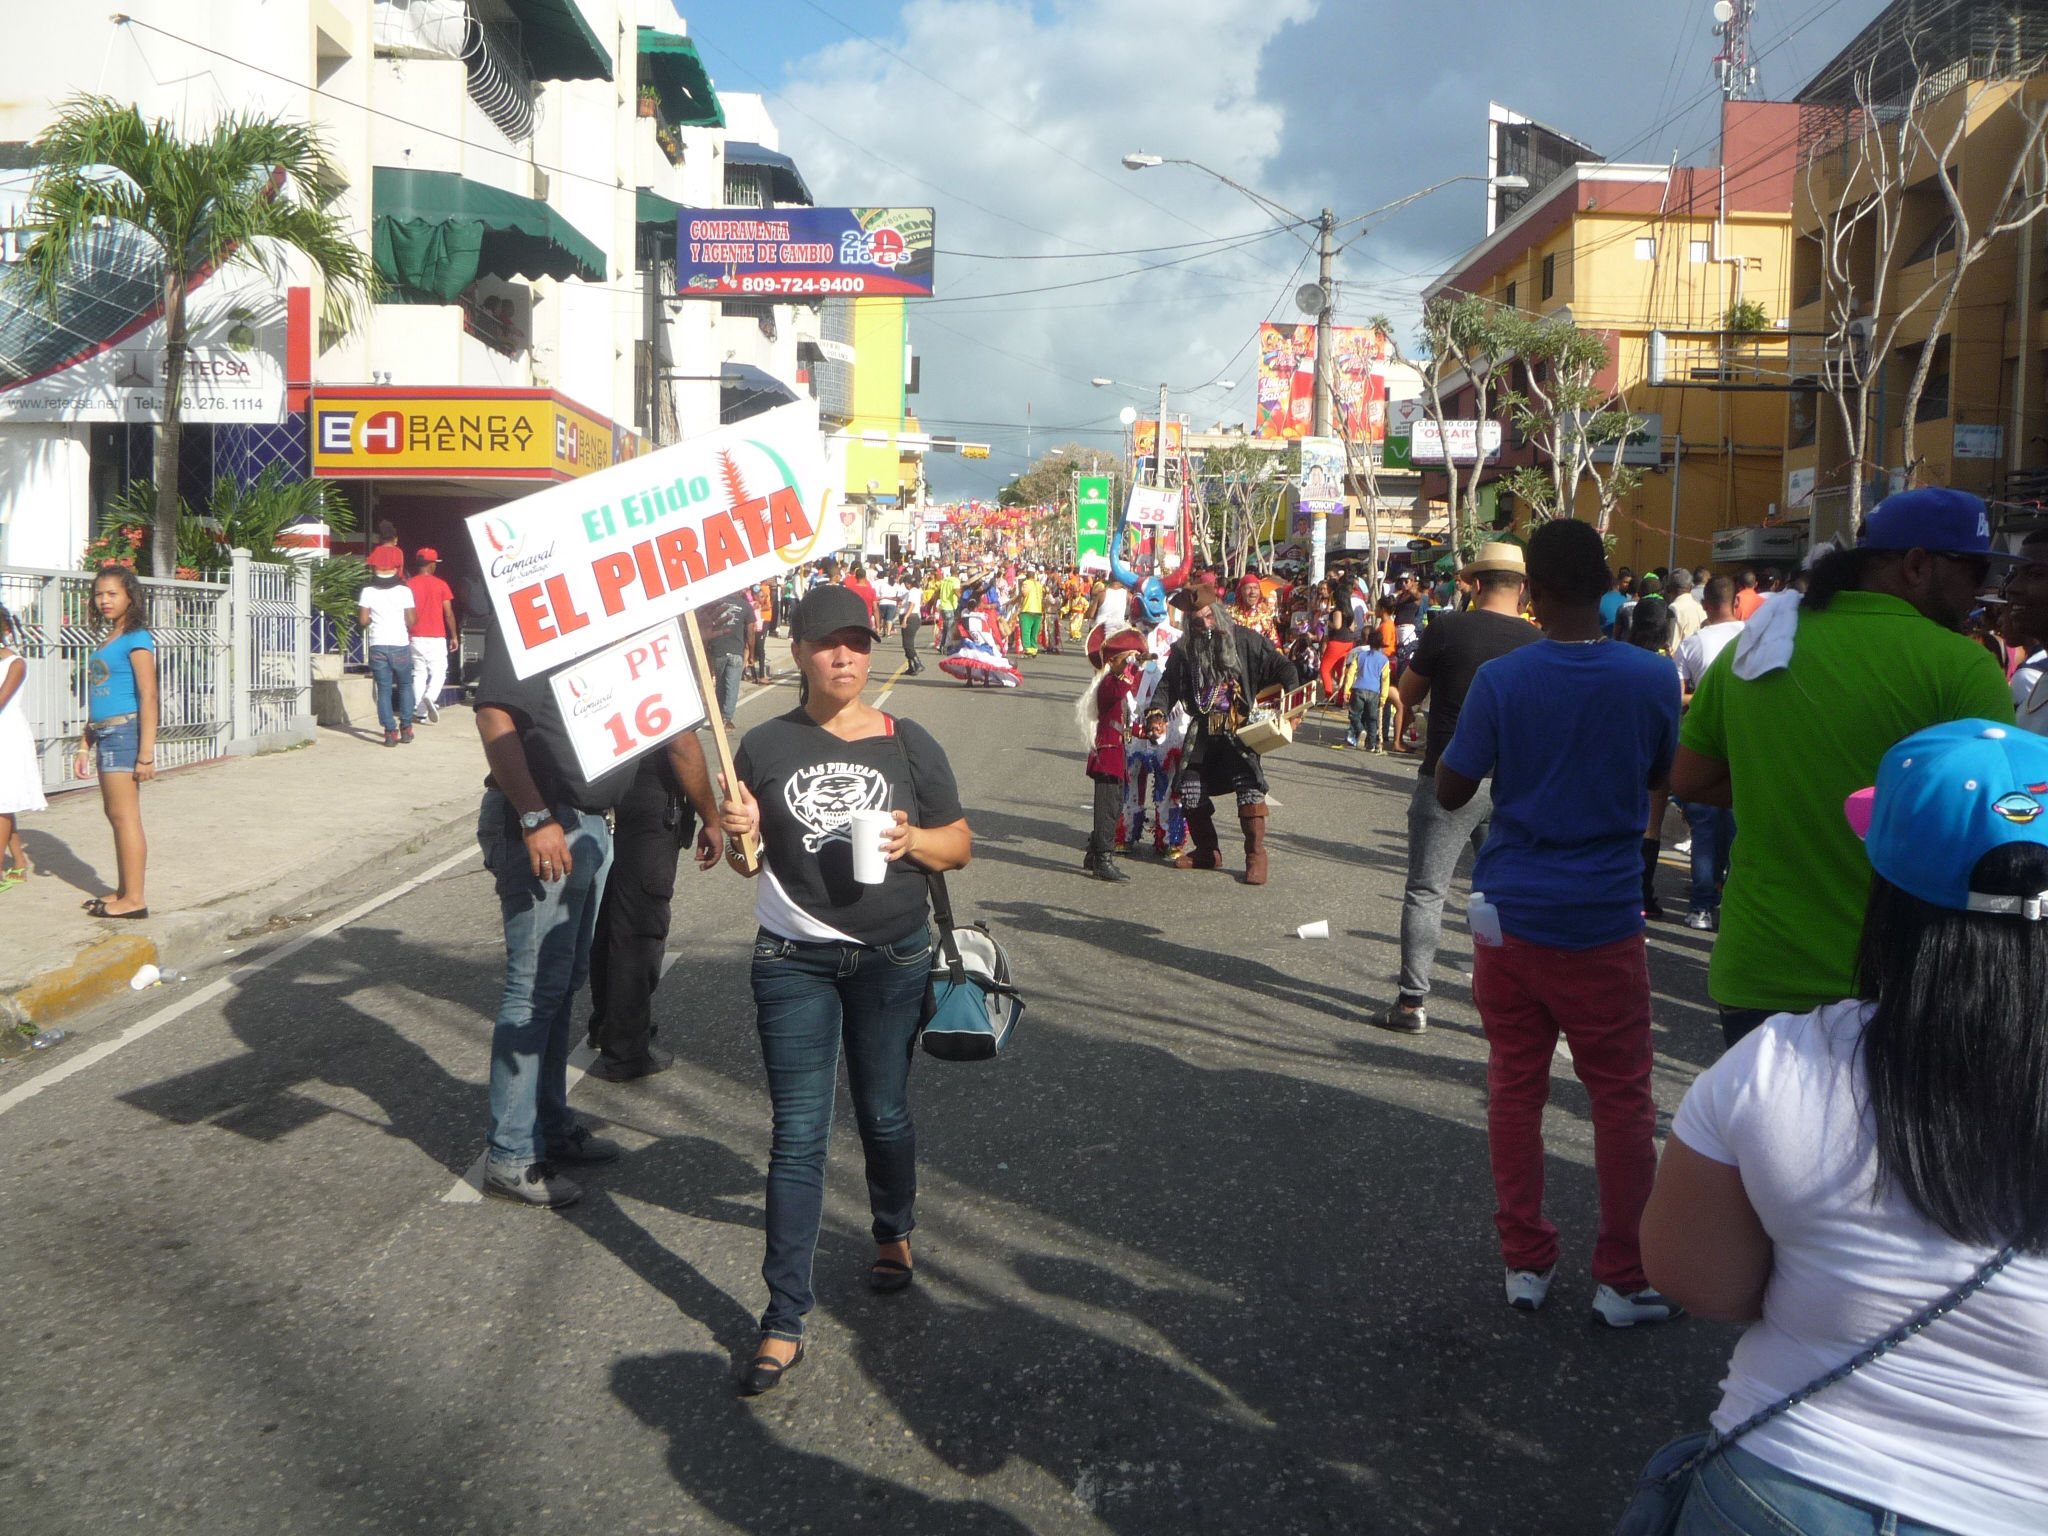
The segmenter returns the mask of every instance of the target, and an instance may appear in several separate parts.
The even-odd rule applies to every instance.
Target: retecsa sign
[[[681,298],[767,298],[817,296],[931,296],[934,276],[934,216],[931,208],[790,208],[766,210],[724,208],[683,211],[678,217],[677,291]]]

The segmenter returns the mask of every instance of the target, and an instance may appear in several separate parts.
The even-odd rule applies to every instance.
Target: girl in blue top
[[[90,657],[88,668],[88,725],[73,765],[76,777],[86,778],[96,763],[105,812],[114,831],[119,885],[113,896],[88,900],[83,909],[97,917],[133,920],[149,916],[144,891],[146,847],[140,812],[139,784],[155,777],[155,747],[159,720],[158,687],[153,640],[146,628],[146,604],[140,580],[130,567],[109,563],[98,569],[93,588],[93,605],[108,635]]]

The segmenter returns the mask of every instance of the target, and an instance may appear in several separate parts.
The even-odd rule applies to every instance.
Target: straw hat
[[[1490,573],[1507,573],[1526,578],[1527,573],[1523,549],[1518,544],[1505,540],[1496,540],[1481,546],[1473,560],[1463,566],[1459,574],[1467,577]]]

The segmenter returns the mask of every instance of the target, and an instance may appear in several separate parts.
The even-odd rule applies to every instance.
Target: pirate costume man
[[[1260,758],[1235,735],[1248,719],[1255,699],[1269,690],[1294,688],[1300,681],[1299,668],[1260,634],[1233,622],[1228,606],[1209,587],[1192,587],[1174,595],[1173,605],[1187,613],[1187,632],[1168,656],[1158,695],[1167,706],[1181,705],[1191,719],[1178,790],[1193,847],[1174,862],[1178,869],[1219,869],[1224,866],[1214,822],[1216,797],[1234,797],[1244,838],[1247,884],[1264,885],[1269,870],[1266,847],[1267,785]]]

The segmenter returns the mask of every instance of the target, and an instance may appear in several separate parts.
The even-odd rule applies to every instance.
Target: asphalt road
[[[871,1296],[859,1151],[841,1101],[809,1359],[775,1394],[739,1401],[730,1378],[754,1342],[768,1110],[746,983],[752,891],[726,869],[682,877],[659,1021],[678,1068],[631,1086],[580,1081],[571,1103],[631,1149],[562,1214],[449,1198],[483,1146],[487,1049],[502,960],[490,883],[458,841],[422,851],[268,944],[298,946],[262,970],[229,978],[264,948],[86,1019],[66,1046],[0,1079],[0,1528],[28,1533],[179,1532],[1606,1532],[1647,1454],[1704,1419],[1735,1331],[1698,1322],[1618,1334],[1588,1324],[1595,1202],[1586,1098],[1560,1057],[1548,1125],[1550,1206],[1566,1247],[1549,1308],[1532,1317],[1503,1306],[1483,1134],[1483,1045],[1469,1001],[1462,920],[1449,921],[1431,1032],[1411,1041],[1366,1024],[1392,992],[1410,761],[1328,750],[1329,726],[1273,758],[1272,884],[1134,863],[1122,888],[1080,876],[1088,788],[1070,712],[1083,664],[1041,659],[1016,694],[964,689],[936,672],[897,685],[887,707],[930,726],[952,755],[977,839],[954,899],[1005,939],[1030,1000],[1013,1052],[981,1067],[919,1061],[913,1080],[922,1165],[917,1288],[902,1297]],[[1704,992],[1705,936],[1661,926],[1653,937],[1659,1103],[1666,1115],[1720,1041]],[[29,1097],[18,1090],[125,1037],[128,1042]],[[327,933],[333,917],[424,874],[424,882]],[[743,725],[789,704],[782,688],[749,702]],[[1293,937],[1313,918],[1331,921],[1331,942]]]

